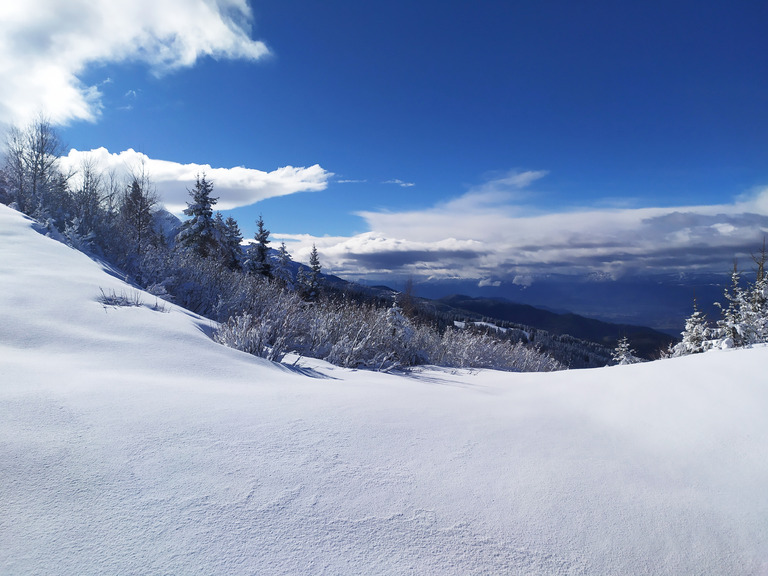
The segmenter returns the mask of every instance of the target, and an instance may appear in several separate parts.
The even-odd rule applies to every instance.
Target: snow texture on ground
[[[210,322],[171,305],[155,307],[155,298],[136,291],[84,255],[34,232],[26,218],[0,205],[0,574],[424,574],[617,575],[768,574],[768,348],[719,352],[640,365],[545,374],[451,371],[428,367],[405,376],[346,370],[304,359],[294,367],[278,366],[213,343]],[[108,306],[100,302],[102,294],[125,296],[140,306]]]

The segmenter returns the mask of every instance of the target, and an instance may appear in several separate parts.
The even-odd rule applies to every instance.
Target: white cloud
[[[401,212],[362,212],[370,232],[346,238],[305,238],[298,242],[302,250],[316,241],[324,256],[325,262],[335,273],[360,278],[390,276],[476,279],[485,283],[502,280],[529,286],[535,277],[550,274],[574,274],[616,278],[625,274],[708,271],[724,272],[737,255],[747,265],[749,252],[757,250],[768,231],[768,187],[727,204],[707,206],[683,206],[671,208],[599,208],[531,215],[531,211],[513,201],[518,197],[515,190],[528,185],[545,174],[539,172],[507,177],[510,186],[479,186],[460,197],[425,210]]]
[[[214,195],[219,198],[216,208],[223,210],[246,206],[267,198],[289,195],[294,193],[324,190],[332,174],[318,165],[307,167],[285,166],[269,172],[244,167],[218,168],[194,163],[186,164],[154,159],[131,149],[118,153],[110,153],[105,147],[89,151],[80,151],[72,149],[67,156],[61,158],[62,169],[78,171],[86,159],[103,172],[115,171],[120,177],[125,177],[143,165],[167,210],[180,215],[189,199],[188,189],[193,187],[198,173],[214,183]],[[73,184],[77,185],[76,175]]]
[[[250,39],[251,12],[246,0],[134,0],[122,2],[111,0],[25,0],[0,2],[0,95],[0,123],[24,124],[43,111],[54,123],[62,124],[75,120],[95,120],[102,110],[101,95],[98,86],[87,86],[79,78],[92,65],[132,61],[145,62],[157,76],[178,68],[193,66],[199,57],[257,60],[269,53],[264,43]]]
[[[532,285],[534,280],[532,276],[526,275],[517,275],[512,279],[512,283],[519,286],[528,287]]]
[[[398,179],[392,179],[382,182],[385,184],[393,184],[397,185],[401,187],[411,187],[415,186],[415,183],[410,182],[406,182],[402,180]]]

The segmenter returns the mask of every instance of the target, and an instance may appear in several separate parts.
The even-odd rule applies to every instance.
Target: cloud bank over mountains
[[[74,186],[78,185],[78,172],[86,161],[103,173],[113,173],[124,180],[132,174],[142,170],[148,175],[166,209],[178,215],[185,209],[190,198],[188,190],[192,189],[198,175],[203,175],[214,184],[214,196],[219,198],[216,209],[226,210],[247,206],[266,199],[301,192],[310,192],[324,190],[333,174],[316,165],[305,167],[284,166],[269,172],[244,167],[216,168],[206,165],[192,163],[184,164],[163,160],[153,159],[144,154],[131,149],[118,153],[110,153],[105,147],[89,151],[70,150],[69,154],[59,159],[64,170],[75,174],[71,182]]]
[[[251,10],[246,0],[132,0],[126,3],[107,0],[26,0],[0,2],[0,102],[0,124],[25,124],[42,112],[58,125],[78,120],[94,121],[99,115],[102,107],[99,85],[85,85],[80,78],[89,67],[112,63],[144,62],[156,76],[176,69],[193,66],[201,57],[208,56],[215,58],[257,60],[269,54],[265,43],[250,39]]]
[[[441,279],[477,279],[479,285],[497,285],[501,281],[529,285],[535,278],[555,274],[619,278],[626,275],[706,272],[725,273],[735,257],[740,255],[742,268],[750,268],[749,254],[757,251],[768,230],[768,187],[729,203],[716,205],[611,209],[588,208],[546,213],[534,212],[525,205],[527,188],[544,176],[545,172],[511,173],[472,189],[453,200],[420,210],[396,212],[368,211],[359,213],[370,231],[349,237],[283,237],[303,256],[312,242],[316,243],[325,264],[336,274],[359,278],[406,277]]]

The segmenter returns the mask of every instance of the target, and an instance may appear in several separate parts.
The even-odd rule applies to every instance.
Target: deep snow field
[[[276,365],[218,345],[210,339],[211,322],[168,304],[155,310],[155,297],[138,293],[84,255],[33,231],[29,219],[0,205],[0,574],[232,574],[405,574],[768,575],[768,348],[726,351],[637,365],[543,374],[454,371],[426,367],[407,376],[344,370],[304,358],[293,367]],[[102,293],[141,298],[143,306],[106,306],[98,301]]]

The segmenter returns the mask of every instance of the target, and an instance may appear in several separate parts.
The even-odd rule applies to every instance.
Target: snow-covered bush
[[[467,368],[487,368],[519,372],[529,371],[542,372],[560,370],[566,368],[550,356],[520,342],[514,343],[485,334],[462,329],[447,329],[436,348],[431,362],[443,366]]]
[[[396,305],[389,309],[380,308],[370,305],[362,305],[349,301],[339,303],[329,302],[307,307],[307,311],[316,317],[311,320],[311,326],[314,328],[309,352],[330,362],[344,367],[361,368],[385,371],[414,365],[425,358],[413,349],[415,330]]]
[[[435,329],[425,325],[417,325],[404,316],[398,305],[386,308],[342,300],[311,303],[301,302],[295,294],[283,291],[287,296],[284,304],[280,304],[280,290],[269,299],[270,304],[258,305],[247,313],[235,316],[222,325],[216,336],[217,341],[232,347],[275,360],[288,351],[322,359],[343,367],[388,371],[428,363],[451,367],[474,368],[489,368],[513,371],[549,371],[563,369],[562,365],[548,355],[520,342],[515,343],[475,331],[450,329],[441,336]],[[269,290],[274,290],[277,283],[271,282]],[[280,353],[273,351],[274,346]]]
[[[92,230],[85,231],[82,223],[78,217],[75,217],[64,229],[63,234],[68,244],[75,249],[87,253],[91,251],[95,235]]]

